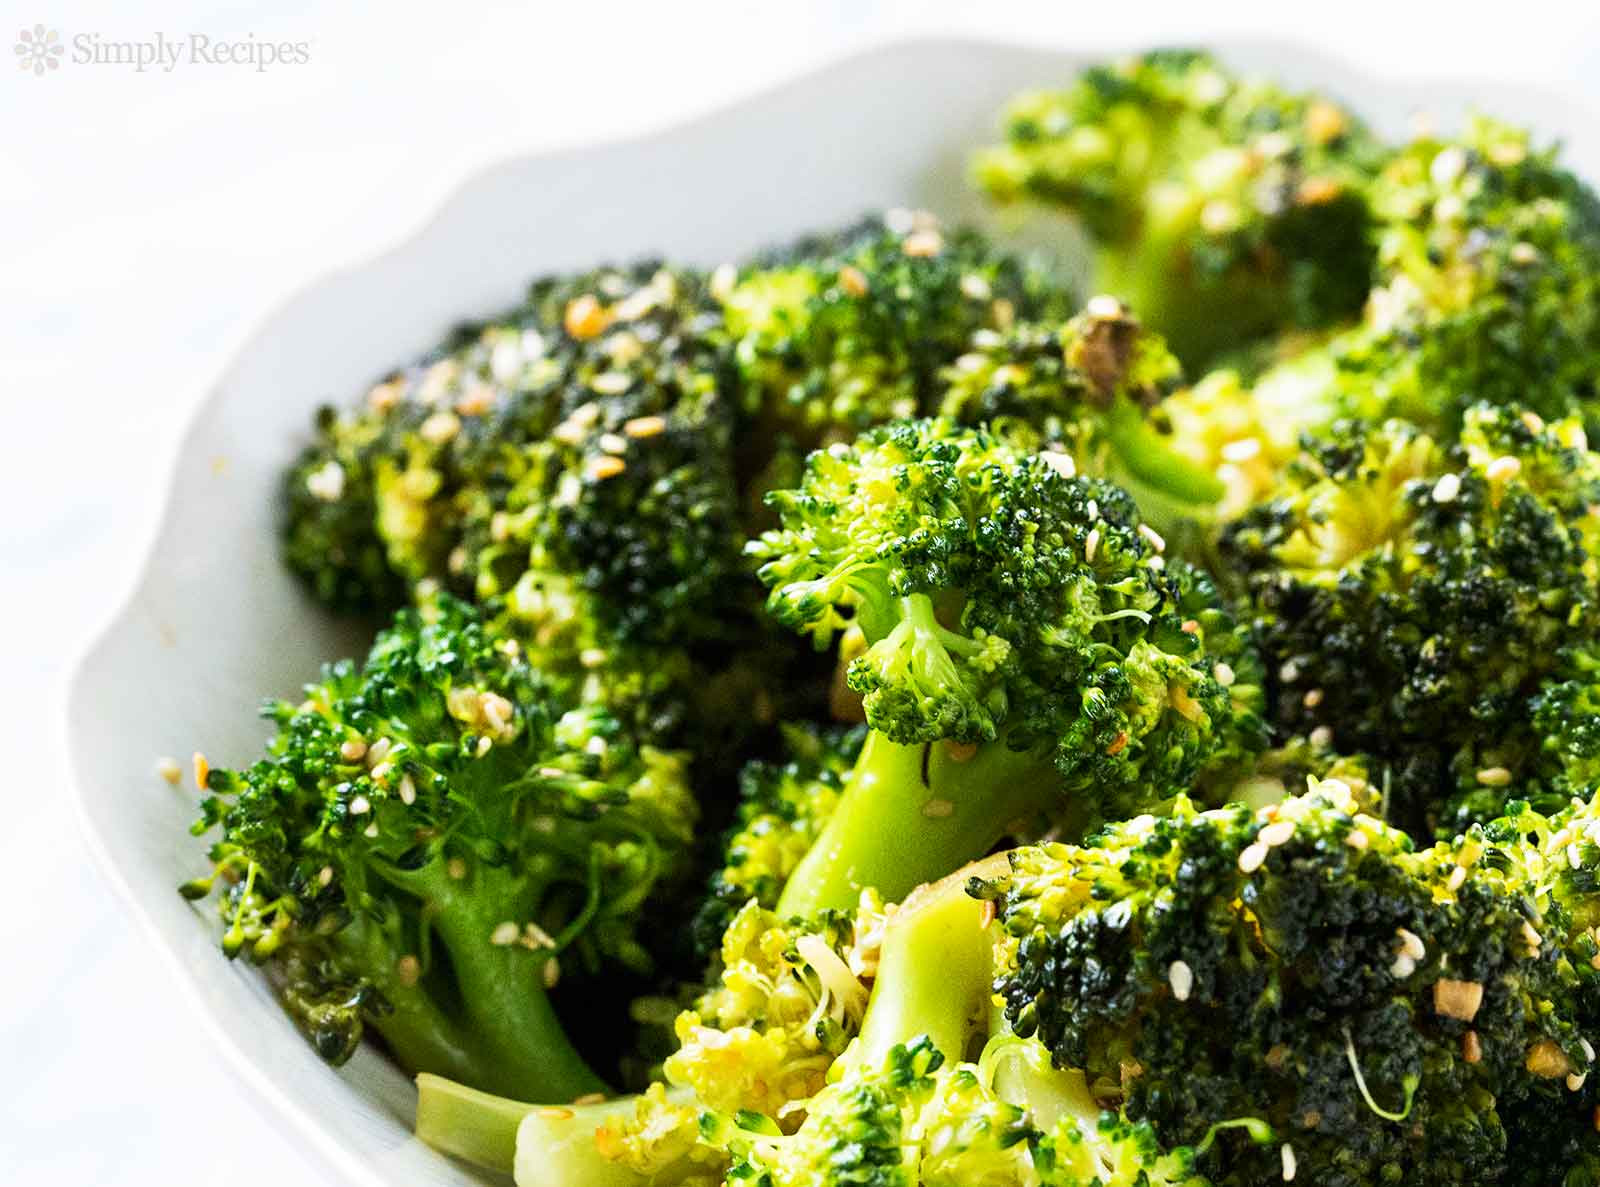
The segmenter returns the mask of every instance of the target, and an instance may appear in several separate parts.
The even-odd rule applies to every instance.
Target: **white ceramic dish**
[[[692,123],[620,143],[509,162],[470,181],[413,239],[371,262],[316,282],[267,320],[214,386],[184,441],[162,525],[132,595],[84,660],[73,683],[68,713],[79,809],[91,847],[192,998],[196,1017],[224,1045],[238,1071],[288,1122],[284,1130],[320,1153],[344,1180],[370,1186],[465,1184],[479,1179],[410,1139],[412,1092],[408,1079],[370,1050],[337,1072],[317,1060],[246,963],[228,964],[217,954],[214,915],[185,905],[173,888],[202,865],[200,845],[187,834],[195,796],[174,793],[151,774],[155,757],[203,748],[223,763],[249,760],[265,735],[254,709],[264,696],[296,689],[324,658],[356,650],[362,642],[313,608],[276,563],[274,484],[320,402],[348,400],[388,368],[425,350],[458,320],[508,307],[534,274],[653,254],[706,265],[889,205],[924,205],[952,219],[975,214],[961,177],[966,152],[990,133],[1000,103],[1019,88],[1060,82],[1100,52],[1049,52],[975,43],[914,42],[871,51]],[[1549,96],[1489,95],[1479,86],[1412,88],[1362,79],[1304,51],[1256,46],[1222,50],[1230,61],[1341,94],[1390,131],[1421,105],[1447,118],[1473,101],[1559,136],[1571,111]]]

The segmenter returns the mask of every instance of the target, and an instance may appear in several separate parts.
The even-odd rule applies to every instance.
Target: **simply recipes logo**
[[[94,33],[78,33],[65,38],[56,30],[40,24],[20,30],[14,49],[21,71],[39,76],[59,70],[65,61],[74,65],[120,68],[136,73],[160,71],[167,74],[181,67],[217,67],[248,68],[260,73],[279,67],[308,64],[311,59],[311,41],[259,38],[253,33],[225,36],[199,32],[176,34],[160,32],[133,38]]]

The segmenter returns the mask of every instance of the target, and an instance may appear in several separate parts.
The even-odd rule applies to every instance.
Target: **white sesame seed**
[[[604,395],[617,395],[627,391],[632,382],[629,376],[624,372],[608,371],[595,376],[590,383],[591,389]]]
[[[960,291],[970,299],[980,301],[988,301],[992,295],[991,287],[985,278],[975,273],[970,273],[963,276],[960,283]]]
[[[1231,666],[1224,662],[1219,662],[1214,665],[1213,674],[1219,684],[1224,688],[1231,687],[1235,682],[1236,674]]]
[[[1224,444],[1220,451],[1220,455],[1223,460],[1231,463],[1238,464],[1251,460],[1260,454],[1262,448],[1262,444],[1259,438],[1250,437],[1237,439]]]
[[[1399,928],[1395,934],[1400,941],[1402,952],[1416,961],[1422,960],[1426,954],[1426,949],[1422,940],[1412,932],[1405,928]]]
[[[1576,1093],[1582,1089],[1586,1081],[1587,1073],[1573,1073],[1568,1075],[1565,1082],[1569,1090]]]
[[[324,866],[319,872],[317,878],[318,884],[323,887],[330,885],[334,876],[334,872],[331,866]]]
[[[1512,779],[1512,774],[1506,767],[1492,767],[1479,770],[1476,774],[1476,779],[1479,784],[1492,787],[1499,787],[1508,785]]]
[[[542,973],[542,980],[546,988],[554,988],[559,980],[561,971],[559,963],[556,957],[550,956],[546,960]]]
[[[1318,688],[1313,688],[1305,693],[1302,699],[1303,706],[1308,709],[1315,709],[1321,704],[1324,698],[1324,693],[1322,689]]]
[[[1096,554],[1100,540],[1100,531],[1097,527],[1090,530],[1085,541],[1085,561],[1092,563]]]
[[[1278,673],[1280,681],[1285,684],[1293,684],[1298,678],[1300,673],[1296,664],[1291,660],[1281,665]]]
[[[389,762],[383,762],[372,768],[371,777],[376,781],[382,783],[392,772],[394,768],[394,764]]]
[[[418,434],[425,442],[435,445],[444,444],[456,436],[460,428],[460,420],[453,412],[442,411],[429,416],[418,429]]]
[[[1578,1041],[1581,1049],[1585,1056],[1586,1061],[1593,1063],[1596,1057],[1596,1050],[1587,1038],[1580,1037]]]
[[[1458,474],[1451,472],[1440,477],[1432,489],[1432,498],[1434,502],[1441,504],[1447,504],[1455,500],[1459,496],[1461,481]]]
[[[953,815],[955,805],[951,800],[935,798],[926,801],[921,810],[922,814],[926,817],[934,819],[942,819]]]
[[[1582,868],[1583,862],[1581,850],[1578,844],[1575,842],[1567,846],[1566,852],[1570,869],[1577,870]]]
[[[1257,871],[1265,861],[1269,852],[1268,847],[1259,843],[1253,843],[1241,851],[1238,860],[1238,867],[1244,874],[1249,875]]]
[[[385,737],[380,739],[369,747],[365,756],[367,764],[371,767],[382,763],[392,748],[393,744],[391,739]]]
[[[1044,464],[1063,479],[1070,479],[1076,476],[1075,463],[1070,455],[1056,451],[1046,451],[1039,455]]]
[[[1332,746],[1333,736],[1332,728],[1326,725],[1322,725],[1317,727],[1310,732],[1309,739],[1313,746],[1320,749],[1324,749]]]
[[[1162,571],[1165,567],[1165,558],[1160,555],[1154,555],[1149,558],[1146,563],[1147,567],[1155,571]]]
[[[1522,467],[1521,459],[1508,455],[1502,455],[1489,463],[1485,470],[1486,477],[1492,482],[1497,483],[1510,480],[1519,475]]]
[[[1122,303],[1117,297],[1106,294],[1101,294],[1090,298],[1085,307],[1085,311],[1090,317],[1099,320],[1116,319],[1124,316],[1124,308]]]
[[[1542,937],[1538,931],[1534,929],[1530,923],[1523,921],[1521,928],[1521,938],[1536,952],[1542,947]]]
[[[516,942],[520,934],[520,929],[514,921],[507,920],[500,923],[492,931],[489,939],[492,945],[501,947],[510,946]]]
[[[607,453],[618,454],[626,453],[628,446],[627,440],[624,436],[614,433],[604,433],[598,439],[598,446]]]
[[[1350,847],[1359,851],[1367,850],[1371,840],[1366,833],[1361,831],[1353,831],[1346,836],[1346,844]]]
[[[1465,867],[1458,865],[1452,869],[1446,883],[1447,889],[1452,893],[1458,891],[1464,883],[1468,875],[1468,871]]]
[[[363,795],[357,795],[350,801],[349,808],[350,814],[357,816],[367,814],[371,809],[371,804],[369,799]]]
[[[1284,1143],[1281,1148],[1282,1175],[1283,1181],[1290,1182],[1294,1180],[1297,1172],[1297,1163],[1294,1151],[1290,1144]]]
[[[476,756],[481,758],[489,752],[492,747],[492,739],[487,736],[481,736],[478,740],[475,749]]]
[[[364,835],[369,838],[376,838],[379,834],[380,830],[376,821],[373,821],[364,831]]]
[[[1451,184],[1466,170],[1468,162],[1465,152],[1458,146],[1452,145],[1441,150],[1434,156],[1429,169],[1430,178],[1435,184],[1443,187]]]
[[[903,241],[902,246],[906,255],[916,258],[925,258],[935,256],[943,249],[943,237],[935,230],[918,230],[907,236]]]
[[[1415,972],[1416,964],[1415,959],[1404,953],[1397,955],[1389,970],[1396,979],[1402,980],[1408,978]]]
[[[524,925],[522,939],[525,945],[534,948],[541,948],[552,949],[556,947],[556,941],[547,931],[534,922],[529,922]]]
[[[1276,848],[1291,840],[1296,830],[1295,822],[1291,820],[1279,820],[1262,828],[1257,837],[1257,842],[1270,848]]]
[[[347,739],[341,746],[340,751],[341,757],[350,762],[360,761],[367,753],[367,745],[362,739]]]
[[[182,776],[182,768],[176,760],[170,757],[163,757],[156,763],[156,772],[166,782],[174,786],[178,785]]]
[[[1168,976],[1169,982],[1174,998],[1180,1002],[1186,1002],[1189,998],[1193,988],[1194,976],[1191,968],[1183,960],[1176,960],[1169,965]]]
[[[337,502],[344,493],[346,476],[343,467],[336,461],[330,460],[322,466],[308,474],[305,481],[306,489],[313,497],[325,502]]]
[[[1510,250],[1509,257],[1513,263],[1522,266],[1527,266],[1536,262],[1539,258],[1538,249],[1532,244],[1525,241],[1518,241]]]
[[[408,806],[414,803],[416,799],[416,790],[414,782],[411,776],[407,774],[402,777],[398,790],[399,797],[403,804]]]
[[[1139,532],[1157,553],[1164,553],[1166,546],[1165,539],[1147,524],[1141,522],[1138,527]]]

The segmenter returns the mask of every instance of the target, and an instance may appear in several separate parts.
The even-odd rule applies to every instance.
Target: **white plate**
[[[196,796],[168,788],[152,774],[157,755],[187,755],[197,747],[230,766],[251,760],[267,732],[254,712],[263,697],[294,692],[329,657],[359,650],[362,641],[312,607],[277,563],[273,504],[280,470],[303,440],[315,405],[349,401],[386,370],[423,352],[458,321],[510,307],[533,275],[656,254],[704,266],[886,206],[922,204],[952,219],[975,214],[962,177],[967,151],[990,136],[1000,104],[1019,88],[1060,83],[1096,53],[1083,55],[948,41],[905,43],[861,55],[690,124],[620,143],[508,162],[470,181],[416,237],[376,260],[317,282],[270,318],[218,380],[184,440],[162,525],[132,596],[80,665],[68,708],[78,807],[91,847],[192,996],[195,1015],[298,1135],[352,1183],[434,1185],[478,1182],[474,1174],[420,1146],[408,1134],[414,1098],[408,1079],[368,1049],[336,1072],[313,1055],[246,963],[227,964],[218,953],[214,911],[184,904],[173,888],[203,869],[202,843],[188,835]],[[1393,132],[1422,104],[1446,116],[1474,101],[1558,135],[1571,109],[1547,96],[1493,95],[1480,86],[1412,88],[1362,79],[1302,50],[1254,46],[1225,52],[1226,59],[1304,86],[1327,86]]]

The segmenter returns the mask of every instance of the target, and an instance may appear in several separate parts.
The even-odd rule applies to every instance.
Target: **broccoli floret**
[[[1091,69],[1065,90],[1028,93],[1013,101],[1004,115],[1004,144],[982,151],[973,162],[976,181],[993,199],[1005,203],[1026,199],[1072,216],[1095,244],[1095,289],[1123,298],[1170,341],[1184,362],[1196,366],[1263,333],[1334,324],[1359,312],[1372,281],[1371,215],[1366,190],[1385,153],[1352,115],[1325,97],[1287,93],[1270,83],[1233,76],[1203,52],[1162,51]]]
[[[812,455],[801,487],[770,496],[783,525],[752,542],[775,618],[825,645],[847,627],[861,630],[866,647],[850,664],[849,685],[862,695],[869,733],[840,802],[778,900],[780,915],[848,908],[863,885],[893,898],[975,856],[1042,813],[1083,824],[1165,799],[1214,765],[1261,746],[1261,721],[1227,681],[1251,674],[1248,666],[1216,668],[1217,654],[1248,654],[1233,623],[1179,564],[1166,565],[1160,537],[1140,522],[1129,495],[1107,482],[1063,475],[1057,455],[1022,453],[986,431],[922,420],[881,429]]]
[[[1067,315],[1067,294],[1034,265],[996,250],[974,229],[944,229],[929,213],[897,210],[833,235],[814,236],[726,275],[719,292],[742,386],[742,406],[767,437],[783,436],[803,451],[851,436],[875,424],[929,413],[938,402],[940,372],[967,349],[974,333],[1007,329],[1015,319]]]
[[[1525,131],[1478,117],[1456,138],[1421,137],[1394,157],[1371,188],[1378,224],[1378,278],[1363,325],[1339,345],[1340,390],[1347,413],[1371,417],[1403,416],[1450,435],[1473,402],[1522,406],[1550,419],[1580,414],[1593,418],[1600,349],[1600,205],[1593,193],[1558,163],[1556,150],[1536,150]]]
[[[636,925],[646,903],[686,875],[697,806],[687,785],[685,756],[634,743],[603,710],[564,708],[511,648],[491,637],[474,609],[443,595],[419,611],[404,611],[377,639],[364,665],[332,663],[299,703],[273,702],[265,710],[278,729],[265,758],[242,770],[210,769],[198,834],[217,829],[213,876],[185,885],[185,897],[200,898],[219,887],[223,952],[272,966],[286,1005],[325,1058],[348,1058],[365,1027],[377,1031],[405,1068],[444,1075],[484,1090],[565,1101],[601,1086],[563,1032],[547,993],[563,972],[647,971],[651,958]]]
[[[1188,515],[1203,514],[1223,495],[1223,486],[1209,470],[1191,464],[1174,449],[1158,411],[1162,400],[1179,386],[1182,369],[1160,338],[1143,329],[1120,302],[1103,296],[1062,326],[1023,323],[1003,334],[984,336],[948,370],[939,414],[967,425],[989,424],[1019,448],[1053,446],[1069,454],[1078,473],[1115,480],[1131,489],[1147,516],[1175,507]]]
[[[1572,909],[1551,888],[1569,856],[1539,838],[1548,826],[1528,811],[1424,851],[1368,814],[1342,783],[1324,780],[1304,795],[1254,812],[1239,806],[1203,813],[1181,806],[1166,819],[1147,817],[1110,828],[1087,848],[1053,845],[1014,851],[1005,876],[975,883],[974,891],[997,906],[1001,927],[995,987],[1013,1029],[1048,1046],[1058,1067],[1081,1069],[1097,1099],[1112,1102],[1166,1145],[1198,1145],[1220,1121],[1253,1116],[1273,1131],[1271,1145],[1220,1135],[1202,1168],[1217,1187],[1275,1182],[1288,1168],[1318,1184],[1556,1182],[1549,1169],[1561,1159],[1538,1147],[1533,1116],[1549,1131],[1592,1132],[1593,1092],[1580,1073],[1592,1059],[1581,1033],[1580,975],[1561,937]],[[1517,1179],[1512,1167],[1544,1167],[1545,1177]],[[1593,881],[1577,895],[1592,909]]]
[[[1581,426],[1484,406],[1468,411],[1459,445],[1447,450],[1406,422],[1344,423],[1308,445],[1277,496],[1227,527],[1220,545],[1229,569],[1246,582],[1254,626],[1267,666],[1270,715],[1284,735],[1319,733],[1340,751],[1365,755],[1388,794],[1388,817],[1420,830],[1457,828],[1499,815],[1512,790],[1549,810],[1590,785],[1585,653],[1600,626],[1595,590],[1597,521],[1589,511],[1600,499],[1600,459],[1588,451]],[[1537,720],[1566,714],[1563,730],[1547,737]]]
[[[721,867],[714,872],[695,920],[696,941],[704,952],[716,951],[734,914],[750,901],[769,909],[776,906],[780,892],[838,803],[844,780],[861,749],[866,731],[859,726],[824,729],[793,722],[782,727],[784,761],[752,760],[740,774],[740,801],[736,817],[721,846]]]

